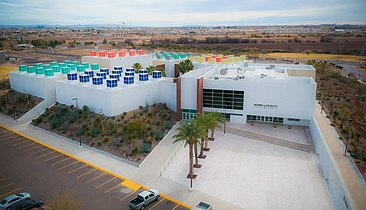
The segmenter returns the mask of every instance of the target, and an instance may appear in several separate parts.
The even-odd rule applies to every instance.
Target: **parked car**
[[[132,209],[141,210],[145,209],[146,206],[153,201],[157,201],[160,195],[158,191],[153,189],[149,189],[151,190],[146,190],[138,194],[137,197],[129,202],[129,207]]]
[[[24,200],[19,202],[14,205],[14,210],[30,210],[37,207],[41,207],[44,203],[45,202],[41,199],[33,199],[31,200]]]
[[[13,206],[17,203],[24,200],[29,200],[31,196],[29,193],[23,192],[25,193],[14,194],[7,197],[3,200],[0,203],[0,210],[9,210],[13,209]]]
[[[200,202],[200,203],[196,205],[193,209],[194,210],[212,210],[212,206],[209,204],[202,202]]]

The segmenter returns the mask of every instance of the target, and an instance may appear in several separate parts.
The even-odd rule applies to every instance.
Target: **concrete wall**
[[[13,90],[24,93],[39,97],[45,99],[56,100],[56,93],[55,82],[65,77],[65,76],[61,75],[52,77],[47,77],[43,75],[29,74],[30,73],[20,72],[13,72],[9,73],[9,79],[11,87]]]
[[[335,204],[336,210],[356,209],[353,204],[349,193],[346,188],[335,161],[333,157],[326,141],[319,128],[315,119],[311,119],[309,127],[310,132],[312,137],[314,148],[318,157],[320,164],[321,169],[328,188]]]
[[[151,55],[146,55],[140,56],[142,55],[137,55],[135,56],[130,56],[122,57],[110,58],[94,56],[83,56],[82,58],[82,62],[95,63],[99,63],[101,68],[106,68],[113,69],[114,66],[121,66],[125,69],[126,68],[132,68],[133,63],[139,63],[145,68],[153,64],[152,57]]]
[[[182,106],[181,104],[182,109],[192,109],[197,110],[197,78],[195,77],[181,77],[181,96]],[[204,82],[204,88],[205,86],[205,80]]]
[[[169,81],[164,81],[163,79],[159,81],[152,81],[127,85],[119,84],[119,87],[115,88],[108,88],[103,85],[99,86],[95,86],[91,84],[82,84],[78,82],[60,81],[56,83],[57,102],[69,105],[77,105],[73,98],[78,98],[78,102],[79,108],[85,105],[89,107],[92,112],[98,113],[102,113],[107,116],[114,116],[133,110],[137,109],[141,106],[151,105],[158,103],[166,103],[169,108],[175,111],[176,109],[176,84]]]
[[[167,106],[172,110],[176,112],[176,87],[177,89],[176,83],[175,83],[168,81],[162,81],[159,84],[160,103],[166,103]]]

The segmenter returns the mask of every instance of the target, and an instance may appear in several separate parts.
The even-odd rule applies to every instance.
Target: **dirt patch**
[[[1,91],[6,93],[1,95],[0,98],[0,112],[9,116],[15,119],[18,119],[34,107],[40,103],[43,99],[37,97],[22,93],[11,90],[6,91],[6,90]]]
[[[8,79],[8,75],[10,72],[17,71],[18,69],[18,65],[8,62],[7,63],[1,64],[0,67],[0,82],[1,82]]]

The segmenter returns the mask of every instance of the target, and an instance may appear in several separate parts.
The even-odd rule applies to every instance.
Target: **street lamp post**
[[[72,99],[73,100],[76,102],[76,108],[78,113],[78,98],[77,97]],[[79,146],[80,148],[83,147],[81,139],[81,133],[79,136]],[[78,129],[80,133],[80,121],[78,124]],[[79,121],[79,116],[77,112],[78,119]]]

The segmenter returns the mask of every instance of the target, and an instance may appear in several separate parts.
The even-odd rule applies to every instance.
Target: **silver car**
[[[0,203],[0,210],[11,210],[13,205],[20,201],[25,200],[31,199],[29,198],[32,196],[28,193],[24,192],[25,193],[14,194],[7,197],[3,200]]]

